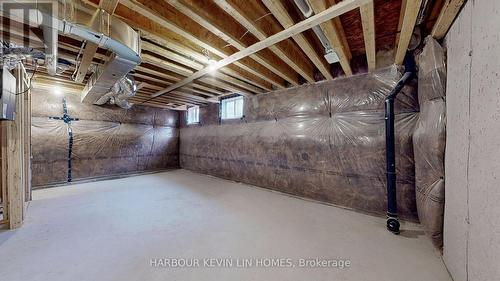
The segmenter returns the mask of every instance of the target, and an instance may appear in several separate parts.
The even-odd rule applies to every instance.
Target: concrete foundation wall
[[[446,172],[446,194],[444,232],[444,260],[455,281],[481,281],[498,280],[500,273],[500,150],[500,3],[496,0],[484,0],[482,1],[469,1],[453,25],[446,38],[448,52],[447,107],[447,142],[445,168]]]

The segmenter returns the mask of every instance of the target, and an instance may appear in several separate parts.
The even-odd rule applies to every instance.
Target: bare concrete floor
[[[393,281],[451,280],[438,254],[424,236],[418,225],[406,223],[401,227],[407,230],[397,237],[385,231],[384,219],[307,201],[268,191],[183,170],[41,190],[34,193],[35,200],[30,203],[26,222],[20,230],[0,232],[0,280],[11,281],[121,280],[330,280],[376,280]],[[154,267],[150,264],[152,258],[188,258],[201,262],[197,268]],[[323,268],[300,267],[301,258],[313,258],[350,261],[351,265],[342,269],[330,263],[331,267]],[[206,258],[226,258],[225,267],[212,267],[204,263]],[[266,267],[271,258],[284,258],[283,267]],[[253,266],[242,266],[242,261],[253,262]]]

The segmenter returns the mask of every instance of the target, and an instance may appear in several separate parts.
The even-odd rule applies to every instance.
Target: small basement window
[[[193,107],[189,107],[187,113],[187,124],[194,124],[199,123],[199,107],[197,106],[191,106]]]
[[[237,119],[243,117],[243,96],[236,96],[238,97],[229,98],[221,100],[221,118],[224,119]]]

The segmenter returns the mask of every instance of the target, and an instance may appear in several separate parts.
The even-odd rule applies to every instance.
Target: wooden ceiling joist
[[[149,86],[154,86],[156,90],[160,90],[167,86],[173,84],[180,79],[172,80],[168,80],[155,78],[162,75],[158,73],[152,73],[147,69],[143,68],[139,68],[133,73],[133,77],[137,80],[141,82],[145,82],[148,86],[150,88]],[[192,84],[193,86],[200,87],[204,89],[201,93],[206,96],[213,97],[222,95],[226,92],[220,92],[217,90],[197,84]],[[190,89],[181,89],[181,91],[189,93],[194,92]],[[208,90],[215,92],[216,94],[208,92]]]
[[[152,68],[138,65],[135,70],[142,72],[150,76],[151,78],[156,77],[162,78],[164,80],[159,80],[160,82],[169,83],[174,83],[179,81],[183,78],[180,75],[170,74],[166,71],[162,71],[161,67]],[[197,89],[203,92],[203,94],[210,96],[211,95],[220,95],[224,93],[224,91],[218,90],[214,88],[205,86],[200,83],[193,83],[192,86]]]
[[[324,58],[318,54],[310,42],[306,38],[303,34],[297,34],[292,37],[293,39],[309,58],[326,79],[330,80],[334,78],[330,72],[330,67]],[[295,24],[292,18],[288,13],[286,9],[280,1],[272,0],[263,0],[264,5],[266,6],[282,26],[285,30],[290,28]]]
[[[143,42],[142,45],[143,50],[147,50],[158,54],[168,59],[184,65],[188,67],[192,68],[196,70],[200,70],[206,66],[193,60],[180,55],[174,52],[168,50],[164,48],[148,42]],[[263,90],[257,87],[245,82],[220,72],[218,72],[213,75],[221,80],[235,85],[256,94],[259,93],[263,93]]]
[[[179,36],[185,38],[180,41],[187,40],[212,53],[219,57],[226,58],[233,52],[228,48],[223,48],[227,45],[223,40],[214,35],[213,38],[207,33],[206,29],[202,27],[198,24],[173,8],[162,6],[161,9],[153,10],[151,6],[163,4],[168,5],[167,3],[141,0],[145,3],[133,0],[122,0],[119,2],[125,6],[127,10],[120,8],[124,6],[119,5],[115,13],[124,18],[127,23],[133,23],[137,27],[142,28],[156,24],[158,24],[163,27]],[[236,65],[270,83],[279,88],[285,88],[284,80],[280,77],[254,61],[250,59],[246,59]],[[140,22],[136,21],[141,18],[133,15],[138,13],[144,16]]]
[[[236,48],[239,52],[249,46],[248,42],[250,38],[244,35],[246,31],[238,24],[227,17],[224,11],[210,1],[204,0],[164,0],[185,15]],[[297,73],[292,68],[285,64],[277,57],[267,50],[263,50],[257,53],[248,56],[294,86],[299,85]]]
[[[143,30],[141,33],[142,37],[159,45],[165,48],[188,57],[195,62],[205,65],[209,63],[207,57],[198,52],[195,51],[186,46],[184,46],[171,40],[166,40],[156,35]],[[271,84],[257,77],[250,73],[242,73],[242,69],[236,70],[240,68],[235,65],[230,65],[230,66],[220,69],[220,72],[229,75],[247,83],[269,91],[272,90]]]
[[[431,34],[433,38],[437,39],[441,39],[445,36],[454,20],[465,2],[465,0],[446,0],[442,8],[438,18],[432,30]]]
[[[91,65],[95,55],[98,48],[97,44],[91,42],[87,42],[84,47],[82,54],[81,59],[78,64],[77,73],[76,71],[75,81],[79,83],[83,82],[86,75],[90,66]]]
[[[87,22],[99,7],[116,16],[132,27],[140,31],[143,62],[130,73],[137,81],[138,91],[130,101],[147,105],[178,110],[193,105],[205,105],[216,102],[221,97],[235,93],[253,95],[306,82],[313,83],[317,78],[316,67],[328,80],[333,77],[320,45],[310,30],[314,26],[319,26],[339,57],[339,62],[346,75],[352,75],[350,63],[351,57],[366,54],[369,72],[376,68],[376,50],[396,46],[395,62],[401,65],[410,41],[422,0],[401,0],[401,9],[399,3],[370,0],[308,0],[315,15],[299,23],[301,16],[292,0],[264,0],[260,1],[220,0],[79,0],[75,6],[78,12],[85,13],[84,17]],[[79,82],[84,82],[89,78],[88,69],[93,64],[101,65],[107,61],[109,52],[85,42],[75,36],[59,34],[59,56],[73,63],[64,72],[52,77],[45,74],[46,69],[42,64],[36,77],[40,84],[58,83],[66,87],[81,88],[81,84],[71,82],[73,72]],[[436,8],[432,22],[436,21],[432,34],[437,38],[443,38],[465,0],[441,0],[445,3],[440,13]],[[21,27],[19,34],[12,34],[13,38],[21,40],[24,35]],[[30,35],[40,37],[41,30],[35,28]],[[358,8],[360,12],[348,12]],[[430,20],[426,26],[432,27]]]
[[[311,83],[315,82],[314,78],[312,65],[308,63],[301,57],[302,55],[295,50],[293,45],[289,41],[284,41],[284,44],[280,45],[270,46],[269,49],[276,55],[292,68],[298,72],[304,79]],[[251,19],[235,5],[233,5],[226,0],[215,0],[214,2],[221,8],[223,9],[259,40],[263,40],[269,36],[268,34],[257,25],[255,21]]]
[[[288,38],[301,33],[325,21],[333,18],[360,7],[360,6],[372,1],[373,0],[345,0],[320,13],[296,24],[253,45],[249,47],[215,63],[214,67],[219,68],[228,65],[248,56]],[[156,93],[151,97],[158,97],[190,83],[195,80],[202,77],[210,72],[210,68],[205,68],[196,72],[189,77],[163,90]]]
[[[323,22],[320,26],[339,58],[339,62],[345,74],[348,76],[352,75],[352,70],[350,64],[351,53],[350,53],[348,44],[344,43],[346,40],[343,28],[339,18],[337,17],[332,20]],[[327,8],[325,0],[314,0],[309,2],[315,14],[322,12]],[[337,3],[333,0],[329,0],[334,4]]]
[[[368,69],[370,72],[376,69],[376,53],[375,30],[374,7],[373,2],[370,2],[361,6],[360,9],[361,18],[362,20],[363,34],[365,45],[366,54]]]
[[[202,104],[214,103],[214,101],[209,99],[179,91],[173,91],[173,92],[166,96],[162,96],[161,98],[157,99],[155,99],[155,101],[159,101],[164,100],[168,98],[189,101],[195,103],[204,103]],[[150,98],[150,94],[155,91],[158,87],[150,84],[144,83],[146,84],[140,92],[142,94],[139,96],[143,96],[149,98]]]
[[[406,10],[406,6],[407,0],[402,0],[401,3],[401,5],[399,19],[398,25],[396,38],[395,42],[395,46],[398,46],[399,42],[400,32],[401,34],[401,29],[403,24],[404,16]]]
[[[400,66],[403,62],[411,39],[421,4],[422,0],[412,0],[406,2],[405,8],[404,17],[402,21],[401,30],[399,37],[399,44],[398,42],[395,58],[395,63]]]
[[[99,5],[99,7],[107,12],[107,13],[112,14],[113,14],[119,2],[119,0],[100,0]]]
[[[158,66],[165,69],[186,77],[192,75],[194,72],[189,69],[159,58],[147,54],[143,54],[142,57],[143,62],[150,63]],[[214,86],[234,93],[238,93],[246,95],[251,95],[255,93],[253,93],[228,83],[225,83],[210,77],[204,77],[198,81],[204,82],[208,84],[214,85]]]
[[[148,105],[152,104],[153,105],[163,105],[166,103],[172,102],[178,104],[186,104],[191,106],[195,106],[204,105],[203,103],[198,103],[183,99],[179,99],[174,97],[166,97],[160,100],[154,101],[156,100],[151,100],[146,96],[141,95],[137,95],[129,99],[130,101],[135,103],[142,104],[147,103]]]

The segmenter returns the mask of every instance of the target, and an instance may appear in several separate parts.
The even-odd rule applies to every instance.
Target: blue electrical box
[[[1,71],[0,90],[1,88],[0,97],[0,120],[14,120],[16,100],[16,79],[10,72],[7,68],[3,68]]]

